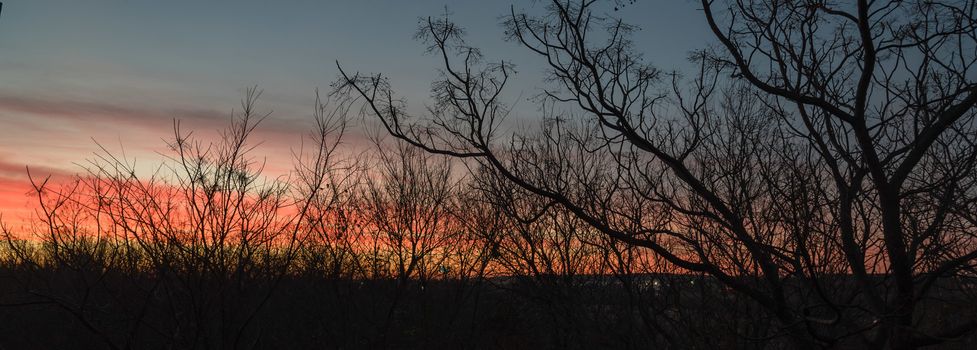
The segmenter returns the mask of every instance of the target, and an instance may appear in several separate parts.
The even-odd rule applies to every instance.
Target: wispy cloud
[[[0,95],[0,111],[45,118],[76,121],[122,123],[137,126],[145,125],[147,121],[153,121],[178,119],[208,123],[224,122],[228,120],[228,114],[214,110],[185,108],[161,109],[100,102],[69,100],[54,100],[12,95]]]
[[[80,166],[95,153],[100,152],[95,142],[105,146],[112,152],[124,152],[127,159],[138,159],[140,165],[151,168],[164,159],[157,152],[167,153],[164,141],[172,138],[172,120],[180,120],[182,130],[194,132],[194,138],[205,143],[218,141],[218,132],[230,124],[232,107],[239,112],[238,106],[227,106],[223,112],[208,108],[184,107],[174,108],[134,104],[123,101],[99,101],[57,96],[30,96],[0,91],[0,124],[6,127],[0,130],[0,180],[10,182],[0,195],[0,212],[16,211],[23,207],[24,194],[29,188],[27,165],[35,179],[51,175],[57,180],[86,171]],[[313,127],[312,117],[273,114],[256,129],[250,144],[261,144],[251,155],[257,162],[265,164],[264,173],[270,177],[288,173],[293,168],[293,154],[301,147],[311,147],[311,141],[307,139]],[[352,134],[345,139],[345,143],[355,149],[363,140]],[[271,110],[259,101],[258,110]]]
[[[31,176],[38,176],[43,177],[50,176],[61,177],[73,175],[72,172],[61,169],[43,166],[33,165],[12,160],[7,157],[0,155],[0,179],[14,179],[18,181],[27,181],[28,177],[28,168]]]
[[[99,101],[30,97],[0,92],[0,119],[30,127],[44,128],[60,122],[89,124],[95,129],[120,129],[124,127],[136,127],[156,132],[170,132],[169,128],[173,120],[178,120],[187,127],[200,130],[217,130],[225,128],[232,119],[232,113],[237,114],[241,112],[239,106],[229,106],[223,110],[194,107],[161,107]],[[312,118],[286,119],[271,112],[271,117],[261,123],[258,131],[266,141],[291,143],[308,132],[312,126]]]

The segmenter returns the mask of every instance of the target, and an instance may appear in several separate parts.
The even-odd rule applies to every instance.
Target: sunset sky
[[[256,155],[268,158],[268,171],[279,175],[291,167],[290,151],[310,126],[315,87],[326,91],[337,76],[336,59],[351,71],[380,72],[391,78],[396,90],[416,106],[423,104],[438,65],[413,38],[419,16],[444,15],[446,5],[454,20],[467,28],[469,43],[482,48],[487,58],[514,60],[519,73],[508,93],[518,113],[531,120],[535,108],[526,100],[540,85],[540,62],[516,44],[504,41],[499,17],[509,12],[510,5],[532,12],[536,2],[423,0],[419,1],[148,1],[6,0],[0,18],[0,211],[7,222],[30,214],[25,165],[38,174],[71,174],[98,149],[96,142],[115,152],[124,148],[127,156],[141,162],[154,162],[171,132],[173,119],[181,119],[185,127],[206,132],[217,130],[227,123],[230,111],[237,108],[245,88],[256,84],[264,91],[258,110],[273,112],[256,137],[264,142]],[[650,62],[663,69],[683,69],[688,51],[710,44],[697,4],[690,1],[640,1],[612,14],[642,27],[634,41]]]

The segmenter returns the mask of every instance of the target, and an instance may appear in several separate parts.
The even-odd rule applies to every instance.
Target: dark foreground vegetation
[[[654,275],[632,276],[630,280],[613,277],[578,276],[574,278],[555,276],[492,278],[480,281],[440,280],[402,284],[390,279],[374,280],[330,279],[314,273],[289,276],[277,282],[276,291],[269,290],[270,281],[258,279],[196,281],[195,285],[184,285],[175,274],[167,280],[145,275],[134,276],[120,271],[82,271],[64,268],[39,271],[3,271],[5,277],[30,274],[30,293],[6,282],[2,290],[5,307],[0,310],[0,317],[8,321],[0,329],[0,338],[7,349],[192,348],[302,349],[436,348],[453,349],[653,349],[670,347],[684,349],[766,349],[794,348],[782,338],[768,336],[776,328],[767,317],[758,316],[758,307],[725,289],[713,280],[699,276]],[[933,310],[939,315],[928,328],[936,329],[961,322],[962,315],[973,314],[975,305],[961,302],[954,310]],[[972,335],[941,345],[945,349],[970,349],[975,339]],[[973,290],[977,283],[968,281],[941,292],[941,296],[959,298],[960,287]],[[838,348],[860,349],[852,344]]]
[[[604,14],[629,2],[553,1],[525,13],[514,9],[503,21],[506,36],[546,64],[547,88],[530,101],[538,103],[539,125],[511,124],[506,85],[515,70],[510,62],[489,58],[465,41],[464,30],[447,16],[421,20],[418,35],[442,69],[432,85],[432,101],[416,116],[382,75],[355,73],[344,66],[326,101],[315,103],[315,127],[288,176],[266,177],[248,138],[262,117],[255,108],[258,92],[250,90],[233,122],[215,144],[195,139],[176,124],[164,165],[148,172],[121,155],[103,149],[72,182],[32,177],[38,214],[28,227],[3,226],[2,275],[0,346],[45,348],[729,348],[972,349],[977,343],[977,9],[976,1],[701,1],[702,14],[717,42],[689,56],[697,71],[673,75],[646,64],[630,40],[636,28]],[[379,124],[369,152],[343,150],[343,136],[352,113]]]

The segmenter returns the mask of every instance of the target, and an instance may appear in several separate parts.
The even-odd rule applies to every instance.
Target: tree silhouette
[[[364,100],[366,112],[377,117],[391,135],[428,152],[467,159],[546,201],[536,208],[541,214],[557,205],[614,240],[646,248],[681,270],[704,273],[754,302],[780,329],[764,335],[806,348],[852,344],[872,348],[909,348],[946,342],[972,332],[977,322],[972,310],[951,319],[926,313],[968,303],[968,295],[953,290],[971,288],[975,258],[977,154],[975,109],[977,88],[972,67],[977,60],[977,20],[974,1],[857,1],[853,9],[822,1],[702,1],[704,18],[720,44],[692,55],[699,68],[688,80],[647,65],[630,41],[634,26],[595,14],[596,1],[550,1],[540,16],[512,11],[505,22],[507,36],[546,62],[551,85],[538,100],[543,117],[538,131],[500,134],[510,107],[500,100],[513,69],[509,63],[488,61],[463,39],[463,30],[448,18],[427,18],[418,35],[436,55],[443,71],[432,87],[433,103],[422,117],[409,114],[384,77],[348,73],[344,69],[336,90]]]

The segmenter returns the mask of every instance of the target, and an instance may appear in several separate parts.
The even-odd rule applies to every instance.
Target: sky
[[[539,12],[540,1],[434,0],[229,1],[69,0],[5,0],[0,18],[0,214],[6,222],[28,217],[32,211],[26,166],[36,175],[71,175],[102,146],[114,152],[125,151],[127,156],[150,166],[165,149],[165,139],[172,135],[173,119],[180,119],[182,127],[211,133],[225,126],[247,88],[256,85],[264,92],[258,104],[259,111],[271,113],[254,136],[263,143],[254,152],[268,161],[267,171],[278,175],[289,171],[292,153],[311,126],[315,88],[326,91],[337,76],[336,61],[349,71],[388,75],[396,91],[413,106],[423,106],[437,72],[437,60],[425,54],[424,45],[413,39],[419,18],[450,13],[452,19],[466,28],[469,43],[482,49],[487,59],[513,60],[518,72],[507,96],[521,118],[532,119],[535,109],[526,97],[539,92],[543,62],[514,43],[504,41],[500,19],[511,9]],[[687,0],[642,0],[613,12],[613,4],[603,7],[604,14],[621,18],[640,27],[633,40],[649,62],[662,69],[686,69],[688,52],[711,44],[707,29],[695,2]]]

